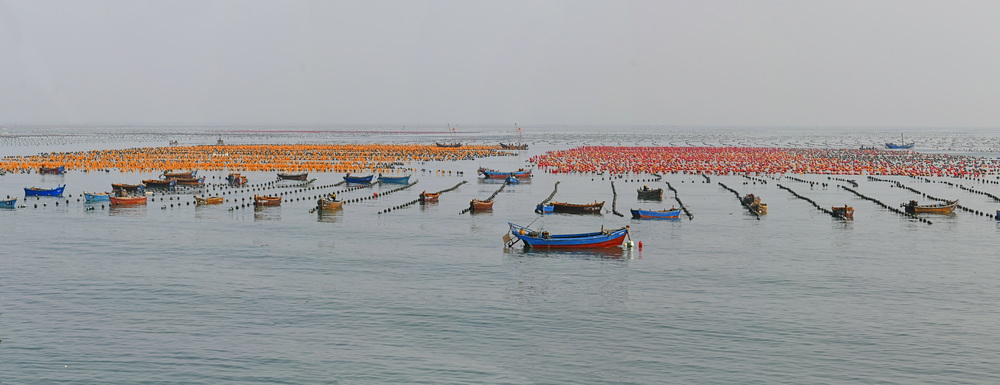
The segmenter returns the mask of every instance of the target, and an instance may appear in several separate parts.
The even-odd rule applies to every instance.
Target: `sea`
[[[310,174],[314,183],[276,182],[272,172],[247,172],[250,187],[235,189],[220,185],[228,171],[204,171],[209,188],[154,194],[146,206],[113,208],[83,203],[82,191],[108,191],[112,182],[136,183],[159,174],[71,171],[64,175],[10,173],[0,176],[0,196],[18,197],[19,208],[0,211],[0,384],[979,384],[1000,384],[1000,222],[992,218],[1000,203],[982,192],[1000,195],[995,174],[972,179],[808,175],[555,174],[536,169],[532,180],[507,186],[477,178],[478,167],[508,170],[533,167],[528,159],[544,152],[588,145],[639,146],[754,146],[804,148],[882,147],[885,142],[914,141],[918,152],[1000,157],[1000,140],[995,130],[939,128],[916,129],[793,127],[561,126],[523,127],[519,138],[514,127],[372,127],[8,127],[0,137],[2,156],[101,149],[225,143],[430,143],[438,141],[490,144],[522,140],[531,147],[512,156],[404,164],[416,185],[348,188],[339,173]],[[511,222],[561,234],[629,226],[633,246],[591,251],[541,251],[503,245]],[[928,201],[924,195],[957,199],[970,211],[910,218],[888,209],[911,200]],[[581,203],[606,200],[605,211],[598,215],[535,214],[534,206],[551,195],[558,201]],[[689,211],[678,220],[631,220],[629,208],[660,209],[682,205]],[[253,209],[243,200],[262,192],[279,192],[287,198],[280,207]],[[349,201],[341,211],[312,213],[317,196],[332,192]],[[64,198],[24,198],[23,187],[51,187],[67,184]],[[736,196],[753,193],[769,205],[767,215],[757,216],[743,208]],[[645,185],[668,188],[662,201],[638,201],[635,190]],[[465,213],[470,201],[497,193],[493,212]],[[816,207],[854,206],[854,220],[836,219]],[[192,195],[225,193],[229,202],[196,207]],[[445,190],[437,204],[410,204],[421,191]]]

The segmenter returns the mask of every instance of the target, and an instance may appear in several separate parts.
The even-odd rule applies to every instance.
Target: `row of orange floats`
[[[432,145],[408,144],[260,144],[256,145],[234,145],[151,147],[116,150],[99,150],[53,153],[25,156],[7,156],[0,160],[0,169],[11,171],[34,171],[55,165],[65,166],[68,170],[94,171],[116,169],[125,172],[135,172],[162,169],[178,169],[264,171],[348,172],[362,170],[390,170],[389,166],[401,162],[420,162],[457,160],[493,156],[510,155],[498,146],[478,145],[468,145],[458,148],[442,148]]]
[[[812,174],[941,176],[964,176],[995,175],[1000,173],[1000,162],[996,159],[981,158],[944,154],[927,154],[911,151],[890,151],[875,149],[798,149],[747,147],[637,147],[585,146],[567,150],[553,151],[532,157],[530,161],[540,169],[553,173],[593,173],[608,172],[614,174],[637,173],[682,173],[727,175],[753,173],[774,174],[789,173]]]

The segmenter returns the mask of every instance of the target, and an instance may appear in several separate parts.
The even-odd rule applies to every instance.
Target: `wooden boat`
[[[550,202],[544,205],[540,204],[536,207],[536,212],[575,213],[580,213],[589,214],[600,213],[603,208],[605,201],[598,202],[596,200],[594,203],[584,204],[577,204],[561,202]],[[546,208],[551,207],[551,210]]]
[[[305,181],[308,177],[308,172],[303,173],[294,174],[284,173],[277,173],[278,180],[300,180]]]
[[[114,194],[105,192],[106,193],[92,193],[84,192],[85,200],[87,202],[110,201],[110,197]]]
[[[834,206],[830,209],[834,214],[841,217],[850,219],[853,218],[854,210],[852,206],[843,205],[845,206]]]
[[[120,191],[128,193],[132,193],[142,191],[144,190],[144,184],[134,184],[114,183],[111,184],[113,191]]]
[[[173,172],[165,171],[162,175],[163,179],[178,178],[194,178],[198,171],[177,172]]]
[[[647,186],[642,187],[644,188],[637,189],[637,193],[638,199],[649,200],[662,200],[663,190],[662,188],[651,189]]]
[[[111,205],[132,205],[147,204],[147,196],[131,196],[123,197],[111,196],[110,199]]]
[[[438,201],[440,194],[439,192],[430,193],[425,191],[424,191],[420,194],[419,199],[421,203],[436,202]]]
[[[60,186],[52,189],[45,189],[34,187],[24,188],[25,196],[62,196],[65,188],[65,184]]]
[[[176,186],[176,179],[163,180],[153,179],[148,180],[143,180],[142,182],[145,188],[168,188]]]
[[[329,210],[340,209],[343,207],[344,201],[336,199],[335,195],[327,197],[321,198],[317,201],[317,210]]]
[[[951,214],[958,204],[958,200],[948,201],[941,203],[925,205],[918,205],[917,201],[912,200],[908,203],[901,205],[907,213],[915,214],[920,213],[943,214]]]
[[[64,166],[61,166],[57,167],[40,167],[38,171],[39,174],[64,174],[65,172],[65,168]]]
[[[195,202],[196,200],[196,205],[203,205],[220,204],[224,202],[224,197],[208,197],[194,196]]]
[[[476,199],[472,199],[470,203],[470,211],[474,212],[479,211],[487,211],[492,210],[494,201],[491,200],[487,201]]]
[[[670,209],[658,210],[654,211],[652,210],[630,209],[633,218],[640,219],[679,219],[681,208],[670,208]]]
[[[574,234],[551,234],[547,231],[537,231],[509,222],[510,232],[504,236],[505,243],[509,248],[519,240],[524,242],[526,247],[537,248],[603,248],[620,246],[629,232],[628,226],[616,229],[603,229],[597,232]],[[518,239],[511,241],[510,235]]]
[[[515,144],[511,143],[511,144],[500,143],[500,147],[503,149],[512,150],[527,150],[528,148],[528,144]]]
[[[516,171],[508,172],[503,172],[491,169],[483,168],[479,168],[478,173],[489,179],[504,179],[510,176],[513,176],[517,178],[523,179],[532,177],[531,170],[520,169]]]
[[[248,180],[247,177],[243,176],[238,173],[230,173],[226,179],[229,184],[233,186],[241,186],[246,184]]]
[[[282,200],[282,196],[266,196],[254,195],[254,206],[277,206],[281,205]]]
[[[457,148],[462,147],[462,143],[458,142],[449,143],[445,143],[435,142],[436,147],[447,148]]]
[[[357,177],[351,176],[348,174],[343,177],[346,183],[363,184],[371,184],[374,177],[374,175],[370,175],[363,177]]]
[[[203,185],[206,178],[204,176],[200,178],[174,178],[175,181],[176,179],[176,184],[183,185]]]
[[[399,177],[384,177],[379,174],[378,181],[382,183],[395,184],[409,184],[410,175]]]
[[[16,208],[17,197],[12,199],[4,200],[0,200],[0,208]]]

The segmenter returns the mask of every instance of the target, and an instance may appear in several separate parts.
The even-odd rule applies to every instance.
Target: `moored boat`
[[[638,199],[651,200],[662,200],[663,189],[659,188],[651,189],[647,185],[637,190],[637,195]]]
[[[176,179],[163,180],[155,179],[150,179],[148,180],[143,180],[142,182],[146,189],[153,188],[166,188],[175,187],[176,183]]]
[[[509,247],[515,244],[517,240],[511,241],[510,234],[525,243],[525,247],[538,248],[603,248],[620,246],[629,233],[629,226],[615,229],[602,229],[597,232],[573,234],[552,234],[547,231],[537,231],[509,222],[510,233],[504,235],[505,244]]]
[[[278,180],[300,180],[305,181],[308,177],[308,172],[295,174],[287,173],[281,173],[280,171],[277,175]]]
[[[224,197],[208,197],[194,196],[195,202],[196,200],[196,205],[203,205],[220,204],[224,202]]]
[[[111,196],[110,199],[111,205],[132,205],[147,204],[147,196],[129,196],[123,197]]]
[[[60,166],[56,167],[40,167],[38,171],[39,174],[64,174],[65,172],[65,167],[63,166]]]
[[[494,201],[490,200],[486,201],[487,200],[472,199],[470,203],[470,211],[474,212],[479,211],[487,211],[492,210]]]
[[[436,202],[438,201],[440,194],[439,192],[428,192],[424,191],[420,194],[419,199],[421,203]]]
[[[574,213],[591,214],[600,213],[606,201],[596,202],[592,203],[584,204],[577,204],[561,202],[550,202],[546,204],[540,204],[536,206],[536,212],[544,213],[548,212],[563,213]]]
[[[380,174],[377,180],[381,183],[394,184],[408,184],[409,182],[410,175],[399,177],[385,177]]]
[[[504,172],[496,170],[484,168],[478,168],[478,173],[489,179],[504,179],[510,176],[513,176],[517,178],[523,179],[532,177],[532,170],[526,170],[522,168],[516,171],[508,172]]]
[[[25,196],[62,196],[66,185],[64,184],[60,186],[52,189],[45,189],[34,187],[27,188],[29,187],[24,188]]]
[[[106,193],[92,193],[84,192],[85,202],[91,202],[110,201],[110,197],[114,194],[105,192]]]
[[[282,196],[266,196],[254,195],[254,206],[277,206],[281,205],[282,200]]]
[[[640,219],[679,219],[681,208],[671,208],[670,209],[658,210],[654,210],[630,209],[633,218]]]
[[[849,219],[853,218],[854,208],[845,204],[844,206],[834,206],[830,208],[833,214],[841,217]]]
[[[370,175],[362,177],[351,176],[349,173],[343,177],[346,183],[363,184],[371,184],[374,177],[374,175]]]
[[[948,201],[942,203],[923,205],[919,205],[917,201],[913,200],[909,202],[901,205],[907,213],[915,214],[919,213],[942,214],[951,214],[958,204],[958,200]]]
[[[17,197],[12,199],[4,200],[0,200],[0,208],[16,208]]]

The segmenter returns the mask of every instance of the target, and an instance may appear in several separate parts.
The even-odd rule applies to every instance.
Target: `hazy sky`
[[[682,1],[482,0],[428,1],[407,0],[301,1],[78,1],[0,0],[0,124],[66,123],[73,124],[383,124],[387,125],[564,124],[1000,127],[1000,1],[841,0],[739,1],[686,0]]]

